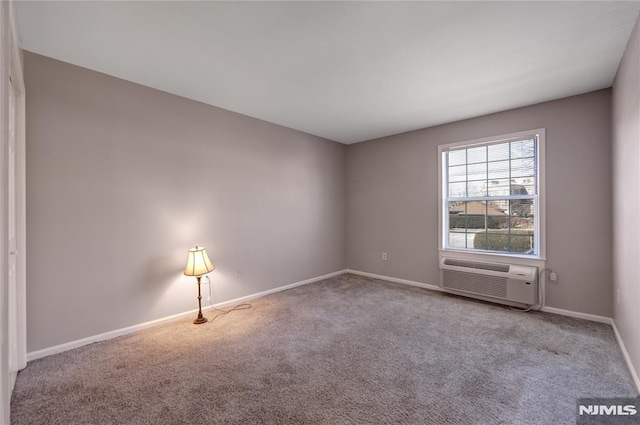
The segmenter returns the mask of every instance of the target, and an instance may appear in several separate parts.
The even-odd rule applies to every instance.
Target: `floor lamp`
[[[207,322],[207,319],[203,316],[201,306],[201,276],[214,270],[215,266],[210,260],[204,247],[195,246],[194,248],[189,249],[187,264],[184,271],[184,275],[189,276],[194,276],[197,278],[198,292],[198,317],[192,322],[195,324],[202,324]]]

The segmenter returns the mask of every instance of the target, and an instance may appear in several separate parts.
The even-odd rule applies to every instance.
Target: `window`
[[[442,178],[442,247],[446,250],[460,250],[537,257],[541,255],[540,208],[540,161],[544,130],[502,136],[494,138],[440,147]]]

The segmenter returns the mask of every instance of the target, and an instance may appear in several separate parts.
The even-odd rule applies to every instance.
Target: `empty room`
[[[0,425],[66,424],[640,424],[640,227],[640,1],[568,1],[438,2],[408,1],[6,1],[0,2]]]

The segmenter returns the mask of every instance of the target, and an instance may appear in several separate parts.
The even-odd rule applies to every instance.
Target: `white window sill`
[[[439,253],[440,257],[456,258],[483,261],[489,261],[524,265],[539,266],[544,265],[547,259],[539,256],[511,254],[507,253],[503,254],[490,252],[484,252],[465,250],[446,249],[440,248]]]

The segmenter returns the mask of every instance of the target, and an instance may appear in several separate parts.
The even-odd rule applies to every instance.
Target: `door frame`
[[[26,232],[25,127],[25,96],[22,61],[16,24],[14,0],[0,2],[0,423],[9,423],[11,395],[18,370],[26,366]],[[15,287],[9,288],[8,260],[9,256],[8,232],[9,182],[8,166],[9,142],[9,89],[16,93],[15,110],[15,187],[16,274]],[[10,332],[9,323],[13,326]],[[10,365],[9,358],[13,360]]]
[[[14,318],[13,317],[15,341],[13,354],[15,361],[11,371],[13,375],[11,389],[15,383],[15,377],[18,371],[26,367],[26,231],[26,175],[25,90],[22,61],[15,15],[15,3],[10,1],[10,61],[9,76],[11,80],[11,86],[8,90],[13,90],[15,94],[14,110],[15,148],[15,226],[17,258],[16,265],[16,285],[13,292],[13,298],[8,300],[15,303]]]

